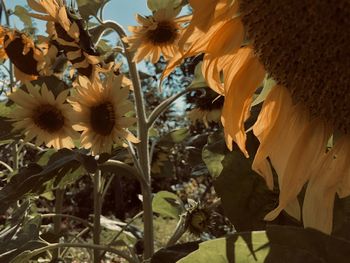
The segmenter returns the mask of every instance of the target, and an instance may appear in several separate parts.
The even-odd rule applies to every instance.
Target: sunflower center
[[[34,58],[34,54],[33,49],[30,49],[28,53],[24,54],[23,55],[24,45],[23,40],[20,34],[16,34],[15,38],[11,41],[9,42],[5,48],[6,53],[7,55],[10,59],[13,64],[21,71],[29,75],[38,75],[37,66],[37,62]],[[9,36],[5,36],[4,40],[5,44],[9,39]]]
[[[33,118],[33,122],[41,129],[50,133],[58,132],[64,125],[64,117],[62,113],[59,109],[54,106],[47,104],[43,105],[41,105],[37,107],[34,111]]]
[[[116,122],[116,118],[114,108],[112,103],[108,102],[104,102],[100,104],[91,108],[91,112],[90,119],[92,129],[98,134],[105,136],[111,134]]]
[[[248,38],[252,41],[257,54],[268,72],[278,83],[283,85],[290,90],[295,103],[302,103],[307,106],[313,116],[320,116],[335,128],[346,133],[350,132],[350,24],[350,4],[348,0],[326,1],[282,0],[241,0],[240,5],[242,20],[247,31]]]
[[[162,22],[158,22],[157,28],[153,30],[148,30],[147,35],[148,39],[154,44],[162,44],[173,43],[177,37],[177,35],[178,37],[177,28],[174,23],[173,23],[169,21],[160,21]]]

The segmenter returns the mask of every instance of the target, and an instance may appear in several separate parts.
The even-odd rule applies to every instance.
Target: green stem
[[[94,188],[93,192],[94,200],[94,211],[93,226],[94,224],[93,231],[93,242],[96,246],[100,244],[101,223],[101,202],[102,198],[101,191],[101,171],[98,169],[94,175],[93,177],[94,179]],[[94,263],[99,263],[100,261],[100,252],[97,248],[94,251]]]
[[[144,184],[145,182],[145,180],[143,176],[133,167],[123,162],[116,160],[109,160],[99,166],[101,167],[105,167],[112,166],[121,168],[125,170],[135,177],[135,178],[139,180],[141,184]]]
[[[106,251],[113,253],[127,260],[128,262],[133,263],[137,263],[137,261],[130,257],[130,256],[123,252],[108,246],[92,244],[84,243],[53,243],[53,244],[33,250],[27,255],[25,257],[21,258],[23,260],[20,262],[26,262],[30,260],[32,258],[48,250],[52,250],[53,249],[69,247],[74,248],[83,248]],[[28,251],[24,252],[25,253]]]
[[[188,88],[173,96],[165,100],[154,109],[151,113],[148,120],[148,124],[149,128],[152,127],[152,126],[159,116],[169,108],[173,102],[174,102],[179,98],[189,92],[193,90],[198,90],[198,88]]]
[[[137,118],[138,120],[137,134],[140,141],[136,146],[138,158],[144,182],[141,186],[142,187],[143,203],[143,208],[144,214],[143,218],[144,224],[144,260],[147,260],[151,258],[154,252],[153,214],[152,203],[151,182],[149,150],[149,140],[148,133],[149,127],[147,119],[140,80],[136,64],[133,60],[133,56],[130,51],[129,53],[128,44],[123,41],[125,56],[128,62],[130,76],[133,84]],[[105,28],[110,28],[117,32],[120,38],[126,37],[125,30],[117,23],[113,21],[100,21]]]
[[[61,230],[61,225],[62,217],[58,214],[62,214],[63,209],[64,195],[65,192],[64,189],[57,189],[55,193],[55,214],[59,215],[53,218],[54,228],[54,233],[56,237],[55,240],[56,238],[55,242],[59,243],[59,237]],[[53,251],[53,255],[52,255],[54,260],[58,258],[59,256],[59,251],[58,249]]]
[[[73,238],[70,242],[72,243],[77,240],[80,239],[81,236],[89,232],[91,230],[89,229],[91,228],[87,227],[85,228],[75,236]],[[61,258],[65,258],[64,257],[68,251],[70,249],[67,247],[62,251]]]
[[[12,148],[13,164],[13,169],[14,171],[18,171],[19,165],[19,150],[18,145],[15,141]]]
[[[114,179],[116,175],[117,174],[112,174],[108,179],[107,183],[104,184],[103,190],[101,196],[101,206],[103,206],[105,199],[107,193],[110,186]]]
[[[4,166],[7,170],[11,173],[14,171],[8,164],[2,161],[0,161],[0,165]]]
[[[175,245],[176,243],[182,236],[186,231],[186,220],[185,216],[182,215],[180,218],[180,219],[177,224],[176,228],[173,234],[168,241],[166,245],[166,247],[169,247]]]

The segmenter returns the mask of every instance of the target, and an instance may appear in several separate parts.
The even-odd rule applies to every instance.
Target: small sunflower
[[[45,1],[43,0],[27,0],[30,7],[40,13],[30,13],[31,16],[42,20],[47,21],[47,31],[50,36],[52,45],[56,47],[58,51],[62,50],[65,55],[79,74],[90,77],[94,76],[94,72],[99,66],[100,60],[99,55],[94,46],[87,31],[84,29],[83,20],[76,14],[73,15],[64,4],[64,1],[58,0]]]
[[[33,40],[25,34],[18,31],[0,27],[2,32],[1,33],[2,46],[1,53],[2,58],[9,58],[14,66],[14,71],[16,79],[23,82],[26,81],[30,81],[38,78],[41,74],[43,70],[46,65],[44,55],[41,49],[40,49],[35,45]]]
[[[194,123],[198,121],[203,122],[206,127],[209,127],[209,124],[214,122],[219,124],[221,115],[222,107],[224,102],[224,98],[209,88],[205,88],[205,94],[198,96],[198,92],[191,93],[187,95],[186,99],[188,103],[193,103],[194,107],[188,111],[187,115],[190,120]]]
[[[341,198],[350,195],[350,165],[347,161],[350,157],[350,91],[350,59],[350,43],[350,8],[347,0],[331,1],[300,1],[288,0],[278,1],[250,0],[189,0],[193,10],[193,18],[179,42],[180,52],[169,62],[164,77],[184,58],[204,52],[202,71],[210,87],[225,97],[221,120],[224,128],[227,145],[230,149],[234,140],[247,158],[245,122],[249,117],[254,94],[267,75],[272,77],[277,83],[271,90],[265,100],[257,120],[253,127],[253,132],[260,142],[253,164],[253,169],[265,178],[269,188],[273,189],[273,180],[271,163],[278,175],[280,194],[278,207],[265,216],[266,221],[275,219],[282,210],[303,221],[305,227],[312,227],[327,233],[331,233],[332,227],[334,200],[337,193]],[[297,199],[298,194],[308,181],[302,212]],[[332,134],[337,134],[339,138],[335,143],[332,149],[328,151],[326,146]]]
[[[209,232],[212,223],[211,216],[211,211],[207,209],[200,203],[195,202],[195,201],[190,199],[189,202],[189,209],[188,207],[187,212],[185,215],[185,228],[192,234],[196,236],[200,236],[202,233]]]
[[[9,98],[16,103],[19,107],[12,112],[10,116],[14,122],[13,126],[15,130],[22,130],[25,137],[25,141],[30,141],[35,139],[35,144],[39,146],[44,143],[47,147],[54,147],[55,149],[66,148],[73,148],[74,146],[72,139],[78,138],[79,134],[72,129],[72,122],[70,121],[70,117],[73,111],[70,105],[65,102],[69,92],[68,90],[63,91],[56,97],[48,89],[45,83],[41,87],[37,85],[34,86],[30,83],[26,83],[26,88],[28,92],[20,89],[10,94]]]
[[[133,35],[124,39],[130,46],[130,50],[135,51],[134,61],[138,62],[146,58],[151,58],[151,63],[156,63],[162,54],[165,58],[167,60],[173,57],[178,51],[178,41],[181,34],[182,27],[181,25],[189,20],[188,17],[180,17],[176,18],[177,12],[174,8],[163,8],[154,12],[152,16],[145,17],[140,15],[136,15],[136,20],[142,26],[128,26],[129,31],[133,33]]]
[[[135,118],[125,116],[127,113],[133,110],[133,104],[128,100],[129,88],[121,88],[122,76],[120,75],[116,76],[110,73],[102,83],[97,76],[92,82],[87,78],[83,76],[79,76],[74,84],[76,92],[69,100],[73,107],[74,111],[72,118],[74,122],[73,128],[78,131],[82,131],[81,140],[82,147],[91,148],[92,154],[96,155],[105,152],[110,153],[114,143],[121,143],[124,139],[137,144],[139,140],[126,129],[136,122]]]

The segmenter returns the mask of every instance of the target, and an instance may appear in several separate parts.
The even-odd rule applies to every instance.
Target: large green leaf
[[[213,135],[208,137],[208,143],[204,148],[203,146],[202,154],[202,158],[207,167],[210,174],[213,178],[217,178],[221,173],[223,169],[223,165],[222,162],[224,159],[226,154],[228,153],[225,142],[219,134],[215,134]]]
[[[216,134],[212,136],[208,139],[208,144],[203,150],[203,159],[206,164],[211,175],[215,178],[214,185],[216,191],[221,198],[225,214],[238,231],[260,230],[265,228],[266,223],[263,219],[266,214],[273,209],[277,201],[277,193],[272,192],[268,189],[264,180],[251,169],[252,159],[247,159],[236,146],[232,152],[227,149],[223,138]],[[258,145],[256,139],[249,133],[247,146],[250,153],[254,154]]]
[[[22,6],[18,5],[14,7],[14,15],[15,15],[23,22],[25,27],[28,28],[34,27],[33,26],[32,20],[31,16],[29,16],[28,10]]]
[[[16,227],[16,231],[11,235],[1,236],[0,239],[0,262],[27,262],[18,260],[16,261],[15,257],[22,254],[25,251],[33,250],[42,247],[47,243],[40,241],[39,236],[40,227],[41,223],[41,219],[40,215],[30,219],[24,222],[20,226]]]
[[[46,166],[41,166],[37,164],[33,163],[23,168],[15,175],[11,179],[0,191],[0,213],[4,212],[12,203],[26,196],[40,194],[47,191],[47,185],[50,180],[54,180],[54,186],[56,186],[64,179],[66,174],[74,172],[82,165],[88,172],[94,172],[97,167],[97,163],[93,157],[84,155],[84,154],[66,149],[62,149],[51,156]]]
[[[97,13],[100,8],[108,1],[104,0],[77,0],[77,1],[79,12],[83,19],[88,20],[90,16],[96,16]]]
[[[201,263],[205,262],[226,263],[323,263],[344,263],[349,262],[350,250],[350,242],[344,240],[329,236],[315,230],[292,227],[280,226],[269,226],[266,231],[262,231],[239,233],[230,236],[226,238],[220,238],[204,242],[199,245],[199,249],[193,252],[184,258],[178,261],[178,263]]]
[[[152,11],[154,11],[165,8],[177,8],[181,6],[183,1],[181,0],[147,0],[147,4],[148,8]]]
[[[192,252],[198,249],[199,247],[199,241],[194,241],[196,242],[190,242],[182,244],[178,244],[173,246],[161,249],[154,254],[151,260],[151,263],[175,263],[182,258],[183,258]]]
[[[190,134],[188,129],[186,128],[181,128],[173,130],[164,136],[160,139],[157,145],[160,146],[170,147],[177,143],[179,143],[185,140]]]
[[[181,200],[176,194],[166,191],[160,191],[154,196],[152,201],[153,211],[160,214],[160,215],[170,217],[175,219],[179,219],[180,215],[184,212],[184,208],[183,204]]]

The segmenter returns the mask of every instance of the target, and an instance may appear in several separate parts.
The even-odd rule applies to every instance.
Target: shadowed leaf
[[[344,240],[329,236],[315,230],[283,226],[269,226],[266,231],[261,231],[237,233],[226,238],[221,238],[208,241],[201,243],[198,249],[179,261],[177,263],[200,263],[204,262],[227,263],[327,263],[335,262],[340,263],[344,263],[348,262],[350,242]]]

